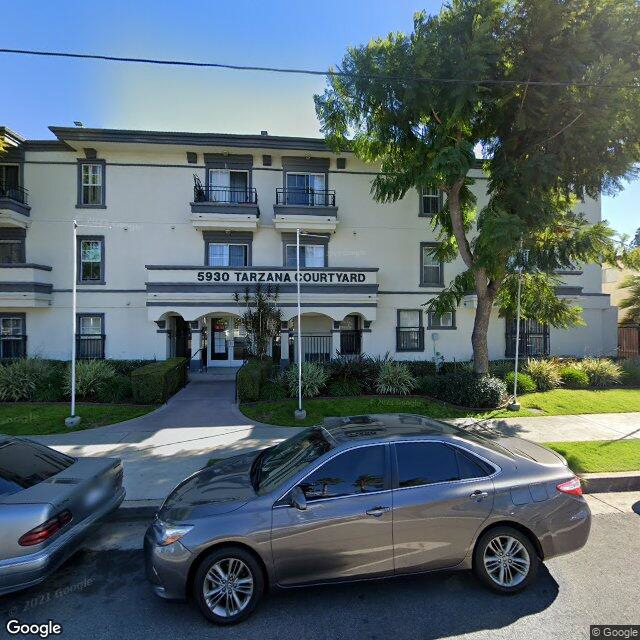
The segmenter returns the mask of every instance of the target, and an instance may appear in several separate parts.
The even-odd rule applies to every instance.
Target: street
[[[0,612],[5,622],[12,617],[23,623],[46,623],[49,619],[62,625],[62,638],[99,640],[116,637],[124,640],[163,636],[178,640],[204,637],[271,640],[327,638],[363,639],[496,638],[588,638],[589,624],[640,624],[640,503],[637,494],[613,494],[611,507],[606,498],[589,497],[594,514],[592,533],[587,546],[577,553],[552,560],[541,569],[537,583],[525,593],[503,598],[486,590],[468,573],[445,573],[380,582],[312,588],[270,594],[250,620],[232,628],[219,628],[206,623],[191,603],[167,603],[154,596],[145,580],[139,543],[145,522],[111,522],[56,574],[38,588],[0,598]]]

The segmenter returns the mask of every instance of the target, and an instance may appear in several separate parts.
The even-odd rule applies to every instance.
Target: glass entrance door
[[[227,323],[225,319],[213,318],[211,322],[210,358],[214,366],[217,364],[224,364],[228,360],[227,341]]]
[[[241,366],[246,357],[246,331],[241,321],[237,318],[228,317],[220,318],[215,317],[210,320],[209,357],[209,366]]]

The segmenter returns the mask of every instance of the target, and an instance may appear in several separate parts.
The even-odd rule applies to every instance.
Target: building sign
[[[256,283],[289,284],[297,282],[297,274],[295,270],[268,270],[254,269],[248,270],[218,269],[207,269],[195,272],[195,278],[197,282],[210,283],[224,283],[246,285]],[[363,284],[369,282],[375,282],[375,280],[368,280],[368,274],[375,277],[375,273],[352,270],[336,270],[310,271],[300,270],[300,283],[334,285]]]

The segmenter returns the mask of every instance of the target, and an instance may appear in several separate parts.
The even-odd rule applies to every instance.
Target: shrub
[[[409,368],[412,374],[418,379],[427,376],[432,376],[436,374],[436,367],[435,362],[431,361],[406,361],[405,363]]]
[[[567,365],[559,369],[559,373],[561,378],[562,383],[566,388],[573,389],[584,389],[589,387],[589,377],[585,371],[580,366],[574,365]]]
[[[262,386],[268,381],[273,367],[272,361],[267,359],[250,359],[239,370],[237,378],[237,393],[239,401],[245,401],[252,402],[260,399],[261,391]]]
[[[442,363],[441,372],[444,374],[448,374],[460,372],[464,372],[473,373],[473,363],[469,361],[451,361]]]
[[[103,360],[81,360],[76,363],[76,395],[81,398],[89,400],[96,400],[102,386],[110,383],[117,375],[115,369],[107,362]],[[69,396],[71,393],[71,367],[69,364],[65,381],[65,391]]]
[[[640,358],[630,358],[632,359],[623,360],[621,364],[622,372],[622,377],[621,381],[626,385],[631,386],[640,386]]]
[[[131,400],[133,393],[131,378],[123,375],[117,375],[109,381],[99,387],[97,395],[97,401],[107,403],[124,403]]]
[[[382,363],[379,370],[376,382],[376,389],[378,393],[388,395],[406,395],[415,389],[417,382],[406,363],[388,360]]]
[[[172,358],[167,360],[148,364],[133,371],[131,377],[134,403],[152,404],[165,402],[186,384],[187,358]]]
[[[288,398],[288,389],[280,379],[275,381],[268,381],[261,386],[259,397],[260,400],[269,401],[276,401]]]
[[[588,376],[590,386],[599,388],[611,386],[620,382],[623,373],[622,368],[618,364],[607,358],[586,358],[580,362],[580,367]]]
[[[130,376],[133,371],[144,366],[155,362],[155,360],[143,359],[136,359],[132,360],[106,360],[115,370],[120,376]]]
[[[505,379],[506,375],[510,372],[514,372],[514,360],[497,360],[489,362],[489,371],[491,375],[498,378]],[[519,363],[519,369],[522,370],[522,363]]]
[[[531,376],[525,373],[518,372],[517,377],[517,387],[518,393],[530,393],[535,392],[537,388],[535,383]],[[513,390],[515,375],[515,371],[509,371],[504,378],[508,391]]]
[[[326,384],[329,377],[328,369],[317,363],[304,362],[302,365],[302,394],[305,398],[318,396]],[[298,391],[298,369],[297,365],[292,365],[283,372],[283,380],[289,392],[289,397],[297,397]]]
[[[416,388],[419,393],[431,396],[436,396],[437,392],[438,380],[438,376],[434,375],[425,375],[417,378]]]
[[[533,359],[528,359],[525,367],[525,371],[533,380],[537,387],[538,391],[546,391],[560,387],[561,381],[557,363],[551,360]]]
[[[435,377],[434,393],[435,397],[450,403],[461,406],[484,408],[493,408],[499,406],[508,393],[505,382],[497,378],[489,376],[476,376],[465,370]]]
[[[362,394],[363,390],[363,384],[357,379],[354,378],[350,379],[338,379],[330,381],[327,386],[328,395],[331,396],[336,397],[357,396]]]
[[[34,396],[37,384],[47,373],[48,366],[45,361],[37,359],[19,359],[8,364],[0,366],[0,400],[14,402],[19,401],[32,400]]]
[[[33,400],[37,402],[60,402],[68,397],[65,390],[65,381],[68,374],[66,363],[61,361],[53,361],[51,360],[47,362],[47,367],[38,378],[36,382],[36,387],[33,396]]]

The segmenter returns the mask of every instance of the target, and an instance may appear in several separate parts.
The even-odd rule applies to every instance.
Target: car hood
[[[250,480],[250,470],[252,462],[260,452],[256,451],[223,460],[206,467],[187,478],[170,493],[158,513],[159,519],[170,522],[183,522],[187,520],[226,513],[241,507],[256,496]]]

